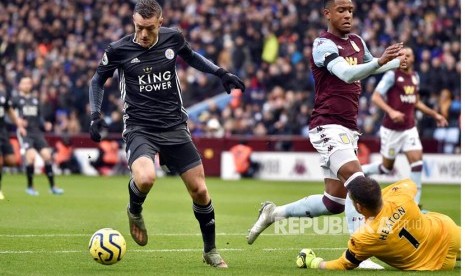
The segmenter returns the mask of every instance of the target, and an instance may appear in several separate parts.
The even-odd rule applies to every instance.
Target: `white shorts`
[[[353,160],[358,160],[357,153],[358,148],[357,143],[361,134],[358,132],[339,125],[331,124],[317,127],[310,130],[309,135],[310,142],[320,155],[320,165],[323,169],[324,177],[338,180],[337,173],[341,166]]]
[[[395,159],[397,155],[401,152],[406,152],[416,150],[423,150],[422,145],[419,136],[418,131],[416,127],[406,130],[398,131],[392,130],[381,126],[380,130],[381,142],[381,148],[380,152],[382,156],[386,158],[391,160]]]

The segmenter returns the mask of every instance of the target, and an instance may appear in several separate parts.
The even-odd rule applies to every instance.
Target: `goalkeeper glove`
[[[324,260],[320,257],[316,257],[316,255],[312,249],[302,249],[297,257],[296,262],[297,266],[300,268],[315,268],[313,269],[319,268],[320,263]]]
[[[230,73],[222,68],[219,68],[215,73],[216,76],[220,78],[224,88],[227,93],[230,94],[232,89],[236,88],[241,90],[243,93],[245,89],[245,85],[244,83],[240,78],[235,75],[231,73]]]
[[[99,112],[95,112],[91,114],[91,121],[90,128],[89,130],[91,139],[96,142],[100,142],[107,134],[107,130],[108,126],[105,121],[101,117]]]

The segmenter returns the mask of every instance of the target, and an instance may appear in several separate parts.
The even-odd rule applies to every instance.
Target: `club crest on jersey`
[[[105,52],[102,58],[101,63],[103,65],[107,65],[108,63],[108,58],[106,52]]]
[[[412,82],[414,85],[418,85],[419,82],[416,76],[412,76]]]
[[[350,40],[350,42],[352,46],[356,52],[360,52],[360,48],[358,47],[354,41]]]
[[[339,134],[339,135],[341,139],[342,143],[347,144],[351,143],[350,142],[350,140],[348,136],[346,135],[348,134],[343,133],[341,134]]]
[[[171,49],[167,49],[165,52],[165,57],[170,60],[174,58],[175,54],[173,50]]]

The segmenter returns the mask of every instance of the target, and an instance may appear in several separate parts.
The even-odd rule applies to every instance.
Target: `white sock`
[[[375,174],[379,174],[381,173],[379,169],[380,163],[369,163],[371,164],[362,165],[362,169],[364,174],[368,176],[371,175]]]
[[[421,203],[420,202],[422,190],[422,183],[421,178],[422,170],[421,172],[423,162],[421,160],[411,164],[411,168],[410,179],[415,183],[417,188],[417,192],[414,199],[417,204]],[[420,167],[420,171],[411,171],[416,167]]]
[[[353,206],[353,202],[349,196],[349,194],[348,193],[345,202],[345,214],[348,225],[348,230],[351,236],[360,226],[364,224],[365,220],[364,216],[357,212],[354,205]],[[361,172],[357,172],[347,179],[347,180],[344,184],[344,186],[348,186],[352,180],[359,176],[363,176],[365,175]]]
[[[333,213],[329,212],[323,202],[323,195],[319,194],[320,195],[313,195],[306,197],[294,202],[281,206],[277,206],[274,211],[273,214],[276,218],[281,217],[281,218],[296,217],[317,217],[323,215],[329,215]]]
[[[365,220],[364,216],[357,212],[353,203],[349,196],[347,196],[345,204],[345,214],[348,226],[348,230],[350,235],[352,235],[358,228],[364,224]]]

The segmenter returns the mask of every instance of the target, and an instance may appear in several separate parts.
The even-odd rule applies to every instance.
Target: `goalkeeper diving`
[[[430,212],[423,214],[414,200],[417,189],[415,183],[408,179],[399,181],[381,190],[379,184],[371,178],[357,177],[347,189],[357,211],[366,217],[366,224],[353,234],[348,242],[348,248],[341,257],[335,260],[326,261],[319,257],[310,249],[303,249],[297,258],[297,266],[302,267],[336,270],[348,270],[356,268],[364,260],[374,256],[393,267],[402,270],[452,270],[461,254],[461,228],[448,216],[438,213]]]

